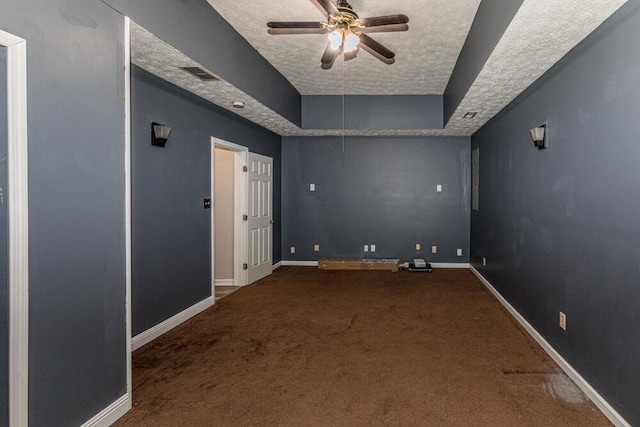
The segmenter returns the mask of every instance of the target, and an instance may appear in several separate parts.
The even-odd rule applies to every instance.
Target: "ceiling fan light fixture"
[[[360,43],[360,39],[357,35],[350,31],[349,31],[345,38],[344,45],[344,52],[350,52],[356,49],[359,43]]]
[[[336,29],[328,35],[328,38],[331,45],[332,49],[336,50],[339,49],[342,44],[343,36],[342,32],[340,30]]]
[[[323,22],[313,21],[281,21],[267,22],[268,33],[274,35],[307,34],[323,34],[328,39],[320,61],[322,69],[329,70],[338,56],[343,54],[345,62],[356,58],[360,47],[384,63],[390,65],[395,62],[395,53],[370,37],[365,33],[392,32],[407,31],[409,19],[406,15],[400,14],[360,18],[351,5],[348,0],[311,0],[320,10],[327,19]]]

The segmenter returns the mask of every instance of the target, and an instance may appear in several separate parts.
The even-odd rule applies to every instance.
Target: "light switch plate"
[[[315,184],[311,183],[309,187],[310,191],[312,192],[316,190]]]
[[[561,311],[559,313],[559,324],[560,328],[566,331],[567,327],[567,321],[566,314]]]

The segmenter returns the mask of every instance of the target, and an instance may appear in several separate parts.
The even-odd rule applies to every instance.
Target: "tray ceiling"
[[[323,16],[309,0],[290,0],[286,2],[267,0],[254,0],[250,3],[225,0],[207,0],[229,23],[303,95],[367,94],[372,95],[406,95],[443,94],[472,23],[479,4],[479,0],[355,0],[350,3],[361,17],[403,13],[410,17],[409,31],[402,33],[373,34],[374,38],[396,52],[396,64],[385,65],[364,51],[357,58],[344,64],[338,59],[331,70],[321,70],[320,60],[326,41],[325,36],[317,34],[281,36],[268,36],[266,22],[274,20],[322,20]],[[373,135],[471,135],[489,120],[619,8],[626,0],[525,0],[449,122],[445,129],[377,130],[302,129],[225,81],[203,82],[177,67],[201,65],[137,25],[132,24],[132,62],[164,79],[281,135]],[[247,104],[243,110],[232,109],[231,102],[241,100]],[[466,111],[479,112],[473,119],[462,119]]]

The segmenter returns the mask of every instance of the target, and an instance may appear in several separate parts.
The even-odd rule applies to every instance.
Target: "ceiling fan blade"
[[[381,26],[399,24],[405,24],[409,22],[409,18],[405,15],[401,14],[391,15],[365,18],[360,18],[359,21],[362,26],[367,27]]]
[[[360,47],[367,52],[381,61],[388,65],[395,63],[395,58],[391,58],[391,59],[386,58],[375,51],[371,49],[367,46],[361,44]]]
[[[391,51],[370,37],[366,34],[360,34],[360,47],[364,47],[366,51],[371,51],[376,52],[379,56],[389,60],[394,59],[395,53]]]
[[[325,34],[327,29],[321,29],[299,28],[271,28],[268,30],[268,34],[275,35],[281,35],[302,34]]]
[[[267,25],[270,28],[299,28],[320,29],[324,29],[325,27],[324,23],[321,22],[311,21],[298,22],[294,21],[278,21],[276,22],[268,22]]]
[[[297,34],[321,34],[326,33],[326,26],[321,22],[295,22],[284,21],[282,22],[268,22],[267,25],[269,28],[268,33],[274,35]]]
[[[348,61],[356,58],[359,51],[359,48],[357,48],[349,52],[344,53],[344,61]]]
[[[330,0],[310,0],[326,17],[331,16],[340,16],[341,14],[336,5]]]
[[[321,58],[321,69],[330,69],[338,55],[341,53],[342,49],[333,49],[330,43],[327,43],[325,50]]]
[[[356,31],[366,33],[389,32],[398,32],[407,31],[410,27],[406,24],[392,24],[388,25],[383,25],[370,27],[358,28]]]

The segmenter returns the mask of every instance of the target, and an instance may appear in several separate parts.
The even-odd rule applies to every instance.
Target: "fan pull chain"
[[[342,69],[342,152],[344,155],[345,151],[345,61],[344,56],[343,54]]]

